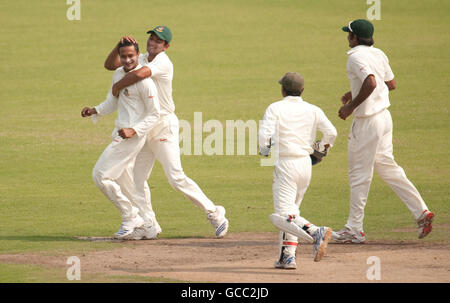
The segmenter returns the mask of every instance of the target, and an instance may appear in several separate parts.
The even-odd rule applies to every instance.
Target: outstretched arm
[[[94,108],[86,107],[84,107],[81,112],[81,116],[84,117],[88,117],[92,115],[97,114],[97,112],[94,106]]]

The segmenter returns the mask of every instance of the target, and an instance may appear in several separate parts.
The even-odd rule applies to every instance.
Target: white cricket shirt
[[[150,78],[146,78],[121,90],[118,97],[112,96],[112,86],[108,93],[106,100],[95,107],[99,116],[105,116],[117,110],[119,112],[115,121],[115,127],[112,136],[117,137],[117,131],[122,128],[133,128],[138,136],[142,136],[146,134],[155,126],[159,119],[160,115],[160,106],[158,98],[158,92],[156,86]],[[126,73],[122,67],[118,67],[113,74],[113,85],[124,77]],[[138,65],[134,70],[139,69],[142,65]]]
[[[171,61],[165,52],[161,52],[150,62],[148,62],[148,53],[139,55],[139,62],[142,66],[146,66],[150,69],[152,74],[151,78],[154,82],[158,91],[159,100],[161,109],[161,116],[166,115],[174,113],[175,107],[172,95],[173,66]]]
[[[259,145],[260,151],[270,147],[271,141],[275,143],[275,150],[278,149],[280,157],[290,157],[307,156],[313,153],[312,146],[316,138],[316,131],[318,130],[323,133],[322,143],[333,145],[337,135],[336,129],[328,119],[324,113],[319,107],[303,101],[301,97],[287,96],[280,101],[271,104],[267,109],[264,115],[259,131]]]
[[[355,117],[367,117],[380,112],[390,106],[389,97],[389,90],[385,82],[394,79],[394,75],[389,64],[389,61],[384,52],[379,49],[372,46],[359,45],[347,51],[348,56],[347,67],[347,73],[350,83],[352,98],[355,98],[359,92],[365,79],[371,74],[375,76],[377,86],[370,96],[357,107],[353,113]]]

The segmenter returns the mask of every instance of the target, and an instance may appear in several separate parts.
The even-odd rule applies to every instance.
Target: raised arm
[[[112,51],[110,53],[106,59],[104,65],[105,69],[112,71],[116,69],[121,66],[120,58],[119,55],[118,50],[118,46],[116,45]]]
[[[131,36],[123,36],[114,48],[107,57],[104,64],[105,69],[113,71],[122,65],[120,61],[120,59],[118,49],[118,44],[124,41],[125,40],[127,40],[131,42],[136,43],[136,40]]]

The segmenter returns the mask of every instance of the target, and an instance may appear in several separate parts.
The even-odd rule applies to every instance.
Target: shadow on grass
[[[62,236],[40,235],[27,235],[25,236],[0,236],[0,241],[16,241],[37,242],[82,242],[82,240],[77,239],[72,236]]]

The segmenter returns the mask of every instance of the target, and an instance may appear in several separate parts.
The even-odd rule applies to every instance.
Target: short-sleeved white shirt
[[[350,82],[352,98],[355,98],[359,92],[365,79],[371,74],[375,76],[377,85],[375,89],[369,97],[355,109],[354,114],[355,117],[367,117],[380,112],[390,106],[389,97],[389,90],[385,82],[394,79],[394,75],[389,64],[389,61],[384,52],[377,48],[370,46],[359,45],[346,52],[349,55],[347,63],[347,74]]]
[[[175,107],[172,95],[173,66],[171,61],[165,52],[161,52],[150,62],[148,62],[148,53],[139,55],[139,64],[149,67],[152,73],[151,78],[154,82],[158,91],[158,93],[161,111],[161,116],[166,115],[174,113]]]

